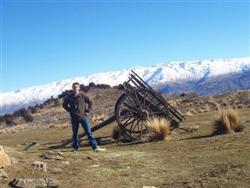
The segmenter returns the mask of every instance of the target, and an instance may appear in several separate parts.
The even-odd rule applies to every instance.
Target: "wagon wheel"
[[[133,93],[121,95],[116,104],[115,111],[115,113],[117,122],[123,133],[124,134],[129,137],[133,139],[140,139],[146,135],[150,135],[152,133],[151,132],[147,124],[147,121],[148,123],[150,117],[157,115],[162,114],[162,109],[158,107],[160,106],[160,102],[156,100],[154,95],[153,93],[153,96],[151,91],[147,89],[137,89],[133,91]],[[158,105],[156,104],[159,103]]]

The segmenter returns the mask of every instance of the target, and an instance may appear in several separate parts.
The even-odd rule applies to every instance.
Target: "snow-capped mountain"
[[[20,108],[41,103],[52,96],[55,97],[63,91],[70,89],[73,82],[78,82],[85,85],[89,84],[91,82],[98,84],[108,84],[112,86],[120,84],[126,81],[131,70],[133,70],[149,84],[159,90],[166,93],[178,94],[184,92],[195,92],[204,95],[213,94],[219,92],[235,91],[241,89],[250,89],[250,57],[243,58],[225,59],[212,60],[177,62],[171,62],[157,65],[150,67],[137,67],[125,70],[112,72],[100,73],[54,82],[44,85],[40,85],[32,87],[16,90],[18,91],[12,92],[0,93],[0,114],[12,112]]]

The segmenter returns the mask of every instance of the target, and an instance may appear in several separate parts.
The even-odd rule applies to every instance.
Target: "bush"
[[[43,103],[42,105],[41,103],[39,106],[40,109],[43,109],[44,107]]]
[[[120,84],[116,86],[113,86],[114,90],[115,89],[121,90],[124,89],[123,85],[121,84]]]
[[[74,91],[71,90],[67,90],[63,91],[60,95],[59,93],[58,98],[64,98],[69,95]]]
[[[26,122],[32,122],[34,120],[33,116],[29,113],[28,113],[23,116],[23,117]]]
[[[38,111],[36,107],[32,106],[33,107],[29,107],[30,111],[32,114],[37,113],[37,111]]]
[[[43,104],[44,105],[48,105],[49,106],[54,104],[54,100],[53,95],[52,97],[46,100]]]
[[[98,84],[97,83],[96,88],[103,89],[111,88],[111,86],[107,84]]]
[[[22,108],[18,110],[13,113],[13,116],[16,117],[24,116],[25,113],[26,115],[27,111],[25,108]]]
[[[57,99],[54,99],[54,102],[55,106],[60,106],[61,104],[61,102],[59,98],[55,98]]]
[[[13,115],[14,116],[16,117],[20,117],[21,115],[21,114],[20,110],[18,110],[14,112]]]
[[[223,134],[230,133],[241,132],[244,128],[244,127],[240,122],[240,118],[238,114],[235,110],[230,109],[226,111],[224,111],[222,112],[219,118],[215,119],[213,125],[214,128],[213,135]]]
[[[24,108],[21,109],[14,112],[14,114],[13,118],[16,117],[20,116],[24,118],[23,119],[27,122],[32,122],[33,120],[33,118],[31,114],[32,112],[32,108],[33,110],[33,112],[37,110],[36,107],[29,107],[29,108],[28,110]]]
[[[5,121],[3,117],[4,116],[0,116],[0,123],[4,122]]]
[[[186,93],[181,93],[180,96],[182,97],[186,96]]]
[[[152,133],[153,135],[153,139],[156,140],[166,140],[167,138],[170,134],[170,121],[165,118],[159,118],[155,117],[150,119],[147,122],[147,126]]]
[[[14,121],[14,116],[10,114],[5,114],[3,117],[4,120],[8,126],[16,125],[16,123]]]
[[[96,86],[94,82],[90,82],[89,85],[90,88],[94,88]]]
[[[90,88],[89,86],[85,86],[82,84],[80,84],[80,90],[84,92],[88,92]]]
[[[26,109],[25,108],[21,108],[23,109],[20,109],[20,115],[23,116],[28,113]]]

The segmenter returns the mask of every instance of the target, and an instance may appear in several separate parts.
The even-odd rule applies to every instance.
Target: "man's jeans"
[[[72,118],[71,121],[72,125],[73,139],[73,147],[74,149],[78,149],[79,147],[78,131],[79,127],[79,123],[81,123],[82,126],[86,133],[88,137],[89,143],[92,148],[93,149],[97,148],[97,143],[93,136],[92,132],[91,131],[89,121],[87,117],[85,116],[84,116],[79,119],[80,118]]]

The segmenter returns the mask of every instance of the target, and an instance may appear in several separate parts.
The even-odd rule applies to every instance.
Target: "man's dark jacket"
[[[86,97],[83,93],[79,93],[76,97],[74,94],[75,93],[72,93],[65,97],[63,104],[63,108],[70,113],[71,118],[77,118],[82,117],[86,115],[86,113],[90,111],[92,106],[92,103],[87,96]]]

